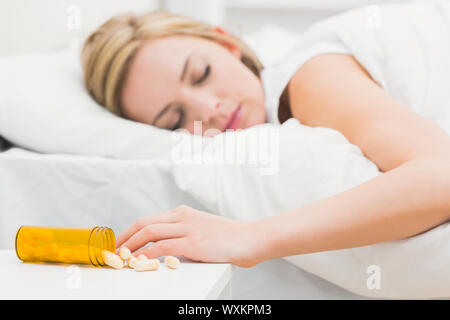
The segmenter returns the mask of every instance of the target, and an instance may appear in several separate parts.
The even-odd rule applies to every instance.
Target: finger
[[[120,234],[116,240],[116,247],[118,248],[122,246],[131,236],[140,230],[144,227],[149,224],[164,223],[171,223],[178,222],[178,217],[174,214],[176,213],[176,209],[164,212],[163,212],[150,216],[138,219],[124,231]]]
[[[137,232],[131,236],[128,240],[123,243],[123,246],[128,247],[132,253],[133,252],[150,242],[155,242],[161,240],[173,238],[177,238],[181,237],[185,235],[185,233],[181,226],[181,223],[162,223],[160,224],[150,224],[142,228]]]
[[[163,240],[153,243],[146,247],[142,248],[132,254],[136,257],[143,253],[146,257],[150,259],[157,258],[161,256],[178,256],[183,255],[186,251],[186,237],[182,237],[184,238],[179,238]]]

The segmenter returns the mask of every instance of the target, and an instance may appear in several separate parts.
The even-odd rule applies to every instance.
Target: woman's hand
[[[184,204],[170,211],[139,219],[119,236],[117,240],[117,247],[126,246],[136,255],[143,254],[150,258],[169,255],[180,255],[196,261],[209,262],[225,262],[234,264],[241,267],[251,267],[262,261],[259,257],[263,257],[264,247],[263,241],[264,236],[256,223],[228,219],[191,208]],[[143,248],[148,242],[155,242],[148,246]]]

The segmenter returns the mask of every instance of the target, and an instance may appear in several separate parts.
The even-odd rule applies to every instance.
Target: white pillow
[[[119,118],[96,103],[89,95],[84,86],[79,51],[75,46],[57,52],[28,54],[0,58],[0,134],[15,145],[42,153],[62,153],[120,158],[143,158],[168,157],[173,144],[178,142],[174,137],[187,133],[174,132]],[[207,140],[212,138],[197,136],[198,140]]]

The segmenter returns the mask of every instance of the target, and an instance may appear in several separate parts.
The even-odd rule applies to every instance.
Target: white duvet
[[[307,127],[292,118],[280,126],[268,123],[240,132],[222,134],[214,138],[197,139],[190,146],[188,136],[169,132],[117,118],[104,111],[89,98],[82,85],[80,69],[73,54],[61,54],[0,58],[0,86],[0,134],[15,144],[38,152],[88,155],[146,161],[149,157],[160,157],[169,161],[167,168],[174,180],[176,187],[187,193],[211,212],[232,218],[248,220],[260,219],[286,210],[290,210],[351,188],[380,174],[376,166],[362,155],[359,148],[349,143],[341,133],[332,129]],[[450,80],[450,61],[449,8],[444,1],[426,1],[421,4],[406,6],[369,7],[338,16],[315,26],[298,40],[300,47],[317,38],[340,41],[347,46],[378,82],[391,94],[413,110],[429,118],[450,133],[450,111],[448,92]],[[450,297],[450,227],[448,223],[409,239],[356,248],[289,257],[285,259],[297,266],[358,294],[375,297],[420,298]],[[153,185],[150,180],[134,188],[130,183],[129,194],[150,192]],[[380,289],[373,289],[367,285],[374,270],[381,276]],[[101,203],[92,203],[93,210],[106,210]],[[236,151],[243,146],[246,156],[241,159]],[[192,146],[193,153],[186,153],[182,147]],[[147,212],[137,203],[136,212]],[[2,187],[9,187],[5,179]],[[135,170],[146,170],[144,166]]]
[[[179,187],[192,195],[212,211],[231,218],[254,220],[263,218],[285,210],[289,210],[343,191],[362,183],[381,174],[375,165],[364,157],[356,146],[350,144],[339,132],[325,128],[304,126],[294,119],[290,119],[277,130],[270,125],[255,127],[243,133],[216,138],[226,141],[187,157],[184,164],[173,164],[172,171]],[[387,91],[415,111],[432,120],[450,134],[450,6],[441,1],[430,1],[407,6],[368,7],[338,16],[316,25],[299,40],[298,47],[306,46],[318,39],[339,41],[345,45]],[[450,224],[446,223],[432,230],[409,239],[350,249],[294,256],[284,258],[299,267],[362,295],[378,297],[415,298],[450,297]],[[278,139],[279,144],[270,143],[261,150],[271,150],[272,155],[258,165],[225,165],[221,164],[201,165],[195,164],[193,159],[222,158],[213,155],[230,152],[242,136],[259,136],[264,129],[274,142]],[[381,276],[380,289],[374,289],[370,284],[376,272]]]

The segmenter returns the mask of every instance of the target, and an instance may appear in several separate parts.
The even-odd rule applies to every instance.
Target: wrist
[[[255,265],[260,263],[277,257],[277,249],[275,235],[273,228],[273,225],[266,219],[250,222],[249,223],[249,232],[252,236],[252,245],[251,252],[252,250],[251,258],[255,263]]]

